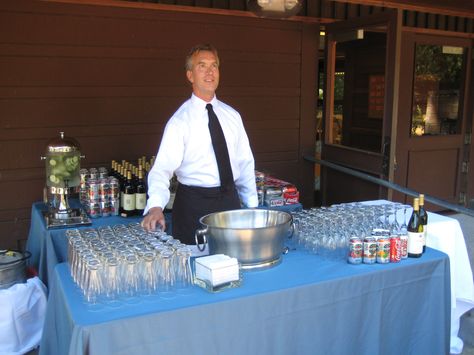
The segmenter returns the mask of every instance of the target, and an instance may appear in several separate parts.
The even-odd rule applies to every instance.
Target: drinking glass
[[[159,275],[159,296],[164,299],[170,299],[175,297],[175,289],[174,291],[175,283],[175,276],[173,268],[173,257],[174,251],[169,247],[164,247],[158,255],[158,259],[159,267],[158,265]]]
[[[115,256],[109,256],[105,259],[104,266],[104,271],[103,275],[104,285],[104,293],[106,297],[106,301],[108,305],[114,306],[118,306],[121,304],[118,299],[120,292],[120,284],[119,263],[119,259]]]
[[[406,215],[407,209],[409,206],[405,205],[401,205],[403,206],[403,222],[401,226],[400,227],[400,232],[403,236],[404,235],[408,233],[407,228],[408,228],[407,225]]]
[[[149,296],[155,294],[157,290],[157,277],[156,270],[155,266],[156,256],[155,252],[151,251],[145,251],[141,257],[142,259],[141,278],[141,284],[142,282],[141,288],[144,295]]]
[[[175,266],[176,270],[176,289],[178,294],[188,294],[190,291],[193,283],[192,279],[192,275],[190,259],[192,254],[191,249],[185,245],[181,245],[176,251],[176,262]]]
[[[128,303],[134,303],[138,301],[139,282],[138,263],[138,256],[134,253],[130,253],[125,255],[124,262],[124,275],[123,293],[125,298]]]
[[[100,306],[98,303],[98,299],[103,291],[103,287],[101,277],[101,273],[102,265],[98,259],[92,257],[87,259],[85,267],[86,271],[85,283],[84,288],[84,294],[85,298],[88,303],[88,308],[92,310],[100,308]]]

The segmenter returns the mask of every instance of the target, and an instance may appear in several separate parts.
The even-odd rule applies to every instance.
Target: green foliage
[[[463,55],[443,53],[442,49],[443,47],[439,45],[416,45],[415,62],[415,76],[423,76],[427,78],[431,77],[445,83],[459,83],[461,79],[462,67],[464,57]]]

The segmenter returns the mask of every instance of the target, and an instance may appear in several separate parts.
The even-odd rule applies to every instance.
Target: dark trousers
[[[173,206],[172,217],[172,234],[174,238],[179,239],[182,243],[189,244],[195,244],[195,234],[196,230],[201,228],[199,219],[207,214],[229,210],[238,209],[241,207],[239,198],[235,186],[226,190],[222,189],[221,187],[209,188],[190,186],[179,184],[177,188],[176,194]]]

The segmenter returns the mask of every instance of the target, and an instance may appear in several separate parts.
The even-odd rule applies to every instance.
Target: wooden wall
[[[54,2],[10,0],[0,2],[0,197],[0,249],[17,247],[17,242],[27,239],[32,202],[41,200],[45,176],[44,165],[40,158],[49,139],[64,131],[79,141],[86,158],[82,163],[83,167],[108,165],[111,159],[133,160],[142,155],[150,156],[156,153],[165,122],[190,93],[183,69],[185,56],[192,45],[202,42],[212,42],[221,52],[221,84],[218,97],[236,108],[242,114],[256,159],[257,168],[293,182],[300,188],[305,206],[311,205],[313,193],[313,166],[302,161],[302,155],[314,151],[315,96],[317,54],[319,29],[317,25],[300,22],[164,10],[149,4],[123,7],[117,2],[108,1],[109,6]]]

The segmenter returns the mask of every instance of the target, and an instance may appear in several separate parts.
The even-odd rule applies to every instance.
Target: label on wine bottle
[[[422,232],[408,232],[408,253],[411,254],[421,254],[423,251],[423,245],[424,233]]]
[[[125,194],[125,193],[123,194],[124,202],[123,209],[126,211],[131,211],[135,210],[135,194]]]
[[[136,208],[137,210],[141,210],[145,209],[146,203],[146,193],[137,193],[135,194],[136,202]]]

